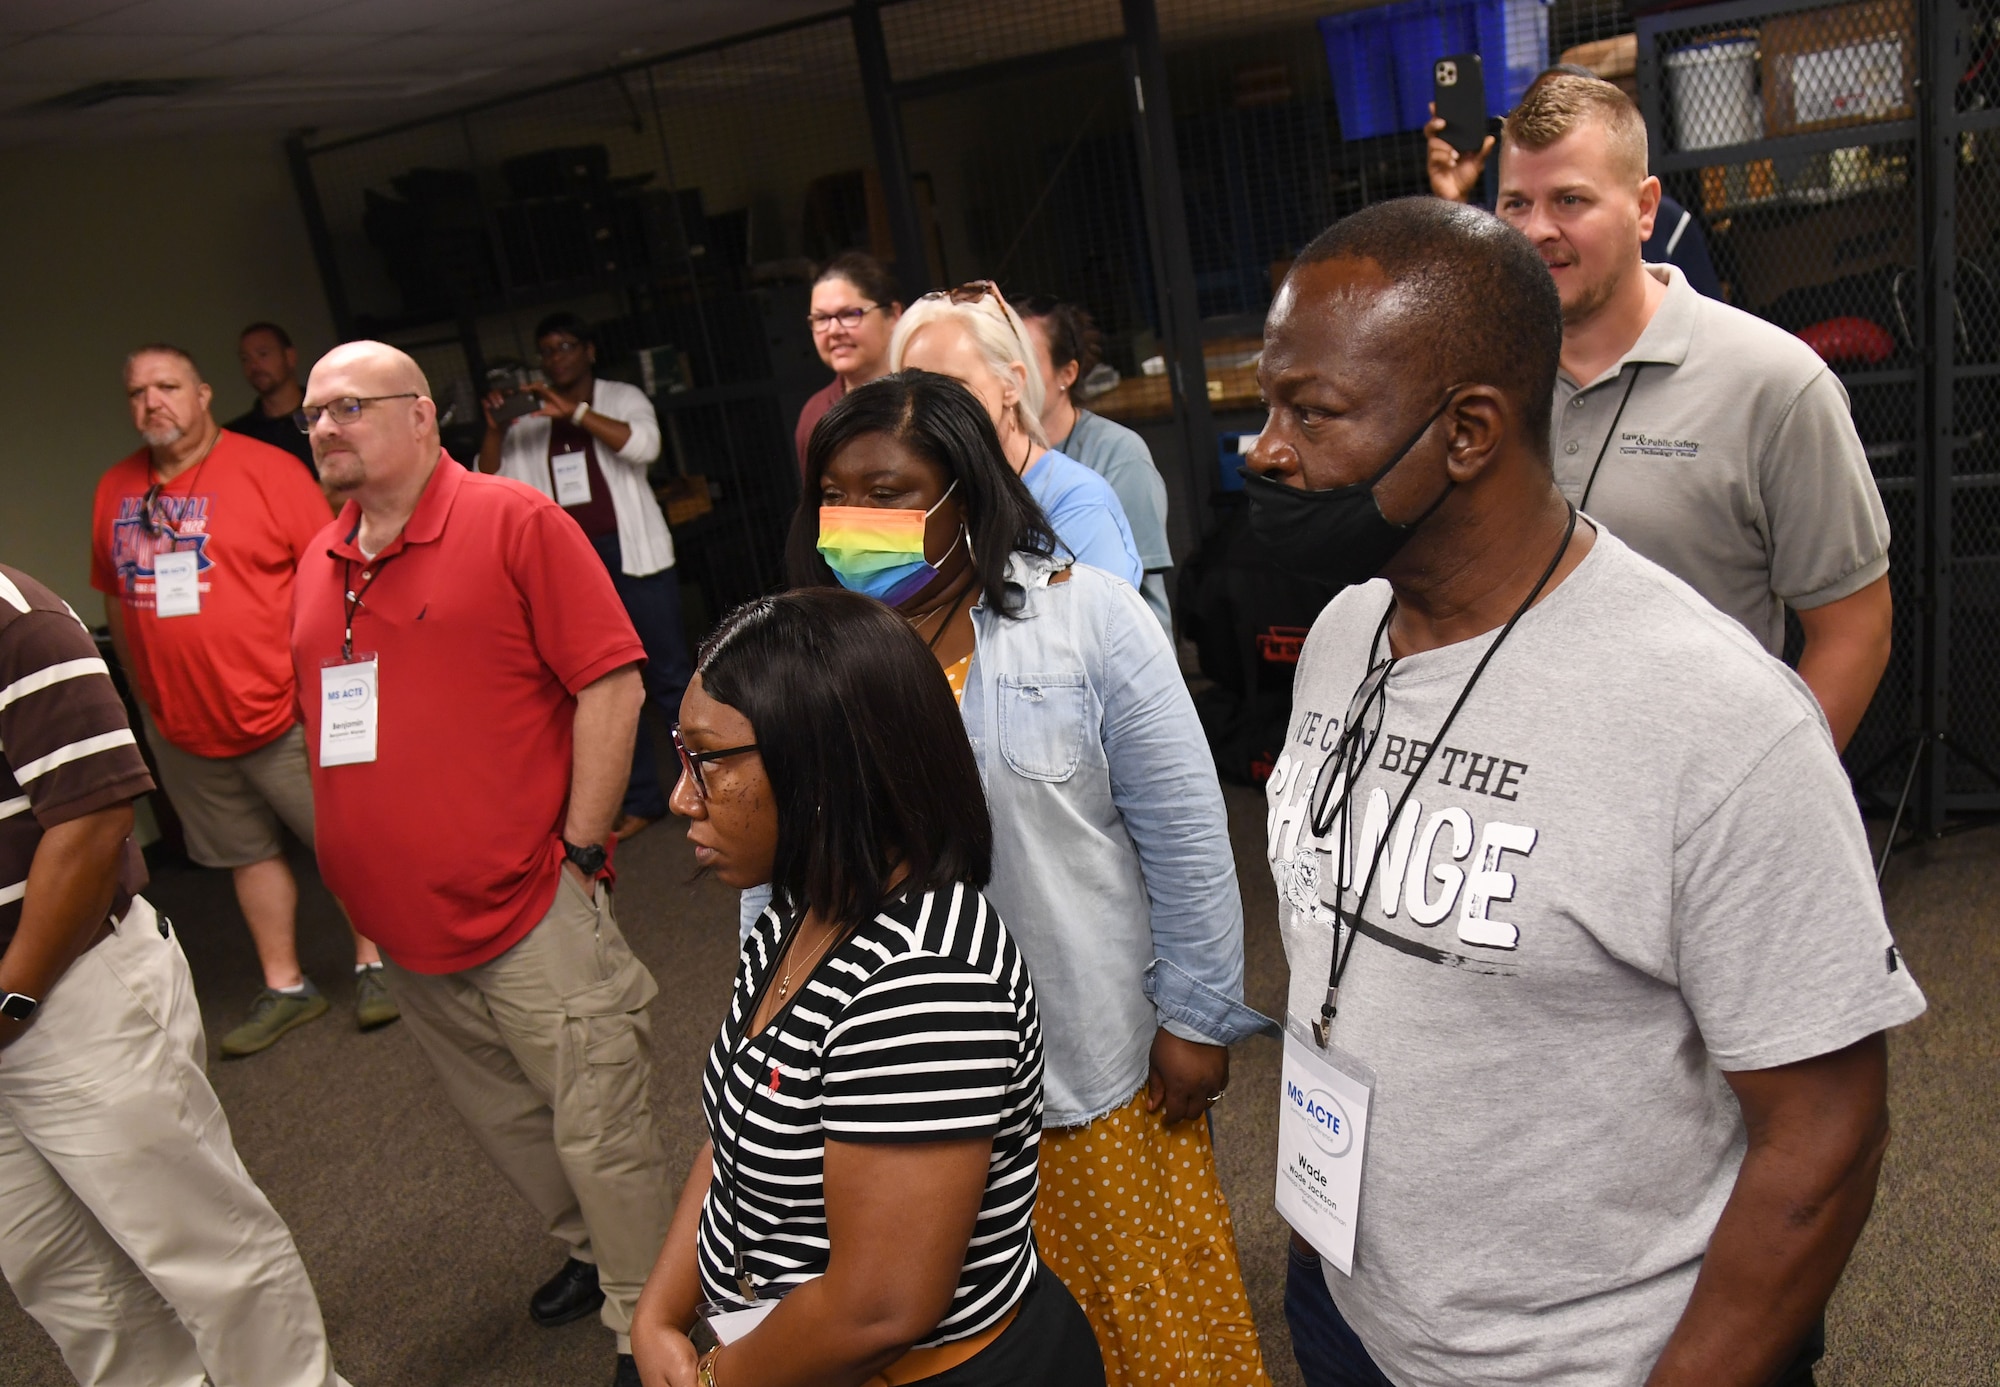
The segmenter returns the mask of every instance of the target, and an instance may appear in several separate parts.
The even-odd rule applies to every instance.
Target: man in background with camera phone
[[[677,720],[681,696],[692,673],[682,622],[673,541],[646,474],[661,452],[661,433],[653,403],[637,386],[596,377],[597,345],[592,328],[577,315],[557,312],[537,325],[536,340],[546,381],[486,397],[488,427],[479,455],[479,468],[525,482],[553,498],[582,527],[605,566],[646,651],[645,681],[650,695],[669,726]],[[666,794],[658,773],[653,739],[643,717],[639,724],[631,772],[614,836],[626,840],[667,813]]]

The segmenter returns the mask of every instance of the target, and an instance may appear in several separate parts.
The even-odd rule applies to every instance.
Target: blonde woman
[[[949,376],[966,385],[986,409],[1006,460],[1054,526],[1059,542],[1076,560],[1116,575],[1137,590],[1145,577],[1133,535],[1116,491],[1101,477],[1073,459],[1049,447],[1040,418],[1045,398],[1042,378],[1021,320],[991,281],[974,281],[958,288],[924,295],[899,320],[890,346],[890,370],[919,369]]]

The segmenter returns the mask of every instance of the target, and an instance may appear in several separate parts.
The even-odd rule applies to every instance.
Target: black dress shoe
[[[571,1322],[594,1312],[603,1304],[605,1297],[599,1286],[598,1268],[594,1265],[570,1258],[555,1276],[538,1288],[531,1298],[529,1307],[532,1320],[545,1327],[554,1327]]]
[[[643,1387],[634,1356],[629,1354],[618,1354],[617,1358],[612,1387]]]

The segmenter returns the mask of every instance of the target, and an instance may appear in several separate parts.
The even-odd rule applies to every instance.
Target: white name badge
[[[550,462],[556,500],[560,506],[571,507],[589,504],[591,497],[587,451],[575,451],[552,455]]]
[[[776,1299],[760,1301],[749,1308],[735,1309],[711,1303],[703,1305],[699,1310],[700,1317],[718,1343],[726,1346],[746,1336],[780,1303]]]
[[[320,761],[322,767],[375,762],[377,754],[378,706],[378,661],[374,655],[365,655],[348,662],[333,661],[321,667],[321,712]]]
[[[1321,1051],[1303,1022],[1288,1018],[1283,1053],[1276,1206],[1285,1221],[1342,1272],[1351,1276],[1369,1107],[1376,1076],[1371,1068],[1335,1046]]]
[[[152,564],[155,581],[155,615],[162,618],[200,614],[200,592],[198,578],[198,554],[195,550],[160,551],[154,554]]]

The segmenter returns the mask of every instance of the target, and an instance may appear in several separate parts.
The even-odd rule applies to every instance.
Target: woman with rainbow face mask
[[[986,408],[956,379],[909,369],[854,390],[831,409],[809,439],[804,491],[787,558],[794,587],[839,585],[883,598],[905,616],[949,677],[987,792],[995,839],[989,896],[1007,922],[1035,980],[1046,1046],[1042,1194],[1035,1211],[1036,1247],[1091,1317],[1110,1382],[1264,1383],[1268,1381],[1242,1283],[1230,1216],[1217,1180],[1207,1110],[1227,1086],[1229,1044],[1272,1024],[1244,1004],[1241,910],[1220,789],[1193,705],[1162,629],[1130,585],[1068,557],[1023,480],[1008,464]]]

